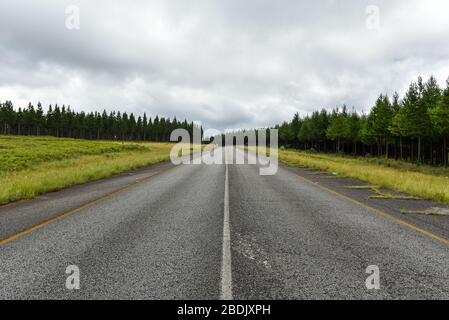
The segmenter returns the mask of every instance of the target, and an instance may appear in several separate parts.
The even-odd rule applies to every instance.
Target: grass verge
[[[416,197],[432,200],[437,202],[449,204],[449,169],[425,166],[419,166],[392,160],[390,161],[378,159],[352,158],[343,156],[318,154],[291,150],[279,150],[279,160],[282,162],[292,166],[303,167],[338,173],[338,176],[351,178],[367,182],[376,185],[380,189],[390,189],[409,194]]]
[[[344,187],[348,189],[359,190],[371,190],[371,191],[376,194],[374,195],[369,196],[369,199],[386,199],[407,200],[422,200],[421,198],[413,196],[407,196],[392,194],[381,190],[381,186],[369,185],[367,186],[350,186]]]
[[[449,211],[448,209],[440,208],[430,208],[432,209],[424,210],[413,211],[405,210],[401,210],[401,213],[404,214],[411,214],[418,215],[416,214],[424,215],[443,216],[449,216]]]
[[[5,204],[15,201],[33,198],[44,193],[55,191],[68,187],[111,176],[169,160],[169,155],[172,144],[166,143],[154,143],[122,144],[111,142],[101,142],[45,137],[18,137],[0,136],[0,204]]]

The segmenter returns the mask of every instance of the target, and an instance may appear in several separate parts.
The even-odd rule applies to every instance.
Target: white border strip
[[[221,280],[221,300],[233,300],[232,287],[231,247],[230,238],[229,211],[229,188],[228,169],[228,165],[226,162],[225,177],[224,209],[223,237],[222,261]],[[227,157],[227,150],[225,150],[225,157]]]

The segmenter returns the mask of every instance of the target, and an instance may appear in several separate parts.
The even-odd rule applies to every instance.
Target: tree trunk
[[[433,140],[430,145],[430,150],[429,154],[430,158],[430,164],[432,165],[434,164],[433,149]]]
[[[444,140],[444,148],[443,159],[445,167],[449,166],[448,165],[448,150],[447,141],[447,137],[445,137]]]
[[[421,162],[421,137],[418,137],[418,164],[422,163]]]
[[[386,141],[386,149],[385,156],[387,160],[389,156],[389,144],[387,139]]]

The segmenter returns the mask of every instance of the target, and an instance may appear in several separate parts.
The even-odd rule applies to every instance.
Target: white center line
[[[232,281],[231,258],[230,236],[229,215],[229,190],[228,169],[228,165],[226,160],[225,167],[226,165],[225,174],[225,182],[224,205],[224,212],[223,235],[222,262],[221,279],[221,300],[233,300],[232,289]],[[227,159],[227,151],[225,148],[225,156]]]

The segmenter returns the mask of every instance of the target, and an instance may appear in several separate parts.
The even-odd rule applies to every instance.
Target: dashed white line
[[[225,177],[224,207],[223,239],[222,258],[221,283],[221,300],[233,300],[232,287],[232,281],[231,258],[230,228],[229,221],[229,189],[228,166],[227,162],[226,160]],[[227,157],[227,150],[225,150],[225,157]]]

